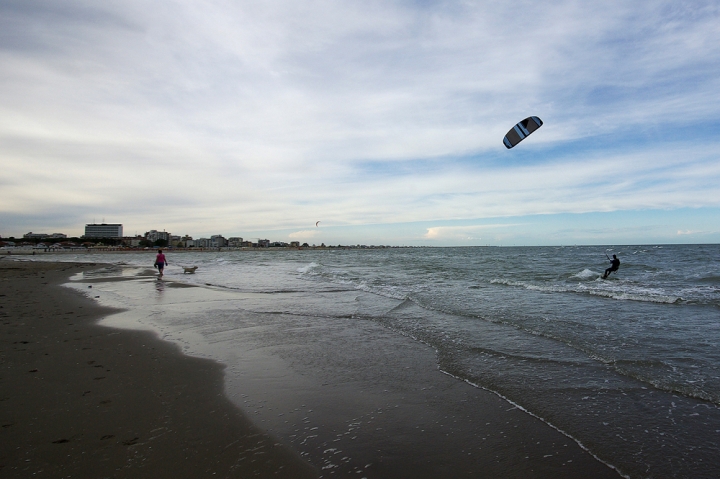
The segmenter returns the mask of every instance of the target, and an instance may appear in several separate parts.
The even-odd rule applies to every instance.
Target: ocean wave
[[[720,396],[716,392],[708,391],[703,388],[704,382],[702,378],[691,379],[687,377],[677,376],[678,368],[663,361],[653,360],[617,360],[607,362],[618,373],[648,384],[660,390],[698,399],[720,405]],[[666,370],[664,374],[658,373],[657,370]]]
[[[588,290],[587,293],[593,295],[619,300],[627,300],[658,303],[669,304],[675,304],[683,302],[683,298],[678,296],[653,295],[641,294],[637,294],[625,292],[618,292],[595,290]]]
[[[586,294],[618,300],[627,300],[658,303],[669,304],[676,304],[684,301],[681,296],[653,293],[642,291],[637,291],[633,292],[629,291],[594,288],[583,285],[572,286],[554,285],[540,285],[529,283],[522,281],[516,281],[501,279],[493,279],[489,283],[517,287],[521,287],[528,290],[552,293],[573,293]]]
[[[371,286],[364,282],[359,283],[354,288],[368,293],[375,294],[393,299],[402,300],[408,299],[408,295],[405,291],[400,291],[399,288],[388,286],[381,287],[375,286]]]
[[[720,284],[720,276],[716,275],[707,275],[709,276],[702,277],[697,279],[696,281],[701,283]]]
[[[340,269],[326,269],[313,262],[306,266],[297,269],[303,276],[307,276],[313,279],[318,279],[321,281],[327,281],[333,284],[389,298],[393,299],[402,300],[407,299],[410,292],[405,287],[388,284],[372,284],[365,280],[360,278],[350,276],[348,271]]]
[[[571,276],[570,277],[583,279],[596,278],[602,274],[593,271],[589,269],[584,269],[584,270]]]
[[[311,263],[303,267],[297,268],[297,272],[302,274],[306,274],[310,272],[312,270],[318,267],[319,265],[314,262],[311,262]]]
[[[557,285],[540,285],[529,283],[522,281],[517,281],[501,279],[494,279],[489,282],[492,284],[499,284],[516,287],[521,287],[530,290],[545,292],[576,292],[573,289]]]

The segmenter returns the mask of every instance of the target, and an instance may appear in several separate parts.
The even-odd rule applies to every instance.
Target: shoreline
[[[101,304],[111,292],[151,290],[162,297],[162,304],[138,303],[133,311],[119,315],[77,292],[57,286],[72,273],[93,268],[88,264],[1,261],[0,269],[18,263],[29,270],[64,270],[53,279],[57,302],[72,299],[95,311],[85,324],[100,335],[123,338],[128,350],[115,361],[125,362],[131,350],[133,365],[110,365],[109,359],[82,359],[100,363],[112,372],[124,366],[127,382],[147,382],[148,368],[161,368],[164,376],[173,376],[172,388],[185,390],[184,398],[196,405],[188,408],[160,401],[155,414],[162,417],[169,406],[178,410],[177,423],[190,421],[195,414],[217,417],[217,407],[240,425],[229,432],[225,424],[207,419],[205,437],[176,434],[165,456],[157,455],[156,438],[143,442],[140,433],[110,438],[121,444],[139,436],[137,443],[111,448],[100,445],[91,460],[123,466],[131,448],[154,447],[154,458],[140,454],[141,462],[134,462],[133,474],[157,477],[204,477],[209,473],[201,467],[218,447],[218,435],[230,444],[240,436],[267,448],[280,457],[266,465],[257,477],[330,477],[335,474],[363,472],[355,477],[502,477],[605,478],[618,477],[618,473],[594,458],[566,436],[490,392],[471,386],[438,370],[436,352],[424,344],[368,321],[339,322],[316,317],[297,319],[238,312],[238,303],[243,297],[200,287],[174,288],[172,282],[102,278],[86,279],[74,285],[79,291],[91,285]],[[184,341],[159,339],[170,333],[117,329],[95,323],[101,318],[112,327],[114,318],[126,317],[123,327],[133,326],[127,316],[160,312],[179,324],[177,331],[184,330],[181,311],[189,308],[202,315],[232,315],[233,343],[216,343],[211,346],[230,355],[214,361],[183,355],[177,345]],[[145,404],[128,389],[116,389],[111,397],[94,397],[95,404],[83,396],[73,398],[77,406],[93,405],[99,412],[122,402],[126,417]],[[170,475],[165,469],[190,447],[202,447],[205,453],[194,456],[195,475]],[[80,440],[65,436],[47,441],[39,457]],[[245,477],[226,452],[220,477]],[[107,426],[119,427],[126,419],[104,414]],[[196,397],[206,394],[212,388],[214,405],[208,406]],[[78,361],[77,370],[86,372],[96,366]],[[229,297],[237,298],[225,310],[219,306]],[[29,286],[38,285],[38,274],[26,279]],[[287,466],[276,474],[278,461],[287,461]],[[201,371],[193,377],[186,377],[188,368]],[[7,412],[6,401],[0,403],[0,411]],[[171,434],[160,428],[162,438]],[[80,439],[89,434],[80,429]],[[66,438],[68,443],[51,443]],[[16,465],[23,459],[15,454]],[[164,283],[162,292],[154,289]],[[13,451],[3,451],[3,458]],[[214,322],[212,328],[223,328]]]
[[[185,356],[176,345],[161,340],[151,332],[115,329],[96,324],[99,319],[117,311],[106,308],[68,288],[62,287],[71,274],[96,268],[93,264],[1,261],[0,266],[0,300],[2,374],[0,378],[0,473],[3,477],[217,477],[317,477],[317,472],[297,455],[260,430],[227,399],[223,391],[223,366],[213,361]]]
[[[210,248],[178,248],[156,247],[145,249],[121,248],[110,247],[93,249],[93,248],[60,249],[42,248],[18,248],[0,250],[0,258],[16,256],[35,256],[85,254],[109,254],[156,253],[159,249],[173,254],[180,253],[212,253],[235,252],[271,252],[304,251],[362,250],[429,248],[424,246],[366,246],[362,247],[350,246],[325,246],[291,247],[232,247]]]

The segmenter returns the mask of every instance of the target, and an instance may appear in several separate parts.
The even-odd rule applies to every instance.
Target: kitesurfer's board
[[[509,149],[511,149],[536,130],[540,128],[543,124],[542,120],[535,116],[533,116],[525,119],[515,125],[506,135],[503,140],[504,145]]]

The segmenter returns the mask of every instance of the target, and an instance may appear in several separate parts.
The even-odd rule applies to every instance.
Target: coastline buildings
[[[185,248],[194,247],[194,242],[193,237],[189,235],[186,235],[182,237],[180,241]]]
[[[231,237],[227,240],[229,248],[230,247],[241,247],[243,242],[243,238],[239,237]]]
[[[151,230],[142,235],[123,237],[114,237],[109,235],[119,234],[123,225],[119,224],[103,224],[86,224],[86,234],[83,241],[66,241],[67,235],[60,233],[47,234],[30,232],[23,235],[24,241],[20,242],[14,237],[0,238],[0,248],[9,255],[9,249],[18,250],[43,250],[47,252],[86,248],[95,248],[99,250],[110,250],[114,251],[130,248],[150,249],[155,248],[170,248],[210,250],[233,249],[253,249],[257,248],[268,249],[284,248],[299,249],[321,249],[330,248],[353,249],[368,249],[391,248],[391,246],[376,245],[328,245],[311,245],[297,241],[285,242],[258,238],[256,242],[237,237],[226,238],[220,234],[194,240],[190,235],[179,236],[163,231]]]
[[[37,233],[29,232],[23,235],[24,241],[19,242],[13,237],[6,238],[14,241],[4,241],[0,244],[0,248],[6,249],[16,247],[32,247],[36,249],[67,249],[75,247],[115,249],[132,248],[178,248],[219,250],[223,248],[237,249],[258,248],[292,248],[296,249],[315,248],[356,248],[360,249],[369,248],[388,248],[388,246],[347,245],[327,246],[323,243],[319,246],[294,241],[288,242],[257,238],[255,242],[237,236],[226,238],[221,234],[213,235],[209,238],[201,238],[194,240],[192,236],[186,235],[174,235],[166,231],[152,230],[148,231],[143,235],[123,236],[123,224],[92,223],[85,225],[85,233],[82,242],[73,237],[77,244],[64,241],[68,238],[66,234],[60,233]]]
[[[145,239],[153,243],[159,240],[165,240],[169,245],[170,239],[171,234],[164,231],[151,230],[145,233]]]
[[[221,235],[213,235],[210,239],[210,247],[216,248],[225,247],[227,246],[227,240]]]
[[[123,238],[123,224],[107,224],[103,223],[101,224],[86,224],[84,238]]]
[[[201,238],[195,239],[193,243],[194,247],[201,248],[220,248],[228,246],[228,240],[221,235],[214,235],[209,238]]]
[[[57,233],[48,234],[42,233],[35,233],[29,232],[23,235],[23,239],[67,239],[67,234]]]
[[[144,239],[143,237],[138,235],[139,236],[129,237],[123,237],[122,240],[125,245],[132,247],[139,247]]]

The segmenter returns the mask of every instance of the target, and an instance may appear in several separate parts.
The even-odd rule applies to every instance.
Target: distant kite
[[[511,149],[536,130],[540,128],[543,124],[542,120],[535,116],[533,116],[525,119],[515,125],[506,135],[503,140],[503,142],[507,149]]]
[[[318,224],[321,222],[319,221],[316,222],[316,227],[318,227]]]

